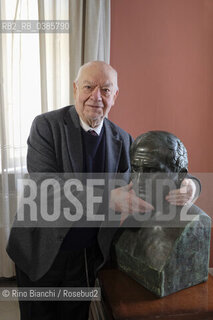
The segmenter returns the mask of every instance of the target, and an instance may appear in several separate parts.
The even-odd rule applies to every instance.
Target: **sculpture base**
[[[210,248],[211,219],[195,205],[190,210],[199,214],[199,220],[195,219],[187,224],[184,228],[153,228],[141,228],[137,230],[131,229],[124,230],[114,242],[113,249],[113,255],[119,269],[123,271],[127,274],[159,297],[163,297],[178,291],[208,280],[208,271]]]

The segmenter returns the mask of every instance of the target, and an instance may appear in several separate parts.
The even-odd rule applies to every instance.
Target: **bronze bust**
[[[134,141],[130,153],[131,159],[133,187],[137,195],[147,201],[153,204],[156,210],[153,214],[154,218],[151,222],[143,221],[134,228],[132,227],[132,223],[128,223],[128,218],[125,222],[126,228],[118,231],[114,239],[112,250],[112,254],[119,268],[158,296],[162,297],[172,293],[207,280],[210,249],[210,242],[211,220],[201,209],[194,205],[184,207],[179,207],[172,206],[165,200],[165,196],[168,192],[168,183],[164,184],[164,180],[171,181],[178,188],[188,171],[188,161],[186,149],[181,141],[174,135],[170,133],[162,131],[151,131],[141,135]],[[169,224],[165,224],[161,219],[154,219],[158,216],[165,217],[171,210],[175,207],[176,215]],[[147,195],[146,183],[147,179],[151,182],[151,187]],[[192,218],[188,221],[181,221],[184,216],[183,212]],[[159,186],[162,187],[162,193],[158,192]],[[162,185],[158,183],[161,181]]]
[[[179,188],[188,171],[188,161],[186,148],[180,140],[174,135],[170,133],[162,131],[150,131],[137,137],[132,146],[130,151],[131,167],[132,172],[131,179],[133,182],[133,187],[137,195],[148,202],[152,203],[152,205],[158,210],[158,204],[162,202],[167,194],[168,192],[168,186],[163,188],[163,194],[157,197],[158,190],[156,190],[156,185],[154,181],[158,180],[158,188],[161,179],[166,186],[165,181],[173,182],[172,185],[175,188]],[[149,192],[146,191],[146,183],[148,179],[153,181],[152,186],[152,190]],[[169,206],[168,202],[163,201],[164,210],[169,210],[164,206]]]

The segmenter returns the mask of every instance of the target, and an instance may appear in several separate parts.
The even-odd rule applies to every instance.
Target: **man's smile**
[[[97,108],[103,108],[103,105],[96,105],[86,104],[87,107],[95,108],[99,109]]]

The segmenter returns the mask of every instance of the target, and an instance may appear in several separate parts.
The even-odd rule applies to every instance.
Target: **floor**
[[[3,320],[18,320],[20,319],[19,314],[18,302],[14,301],[12,302],[0,302],[0,319]]]
[[[4,302],[0,301],[0,319],[3,320],[20,320],[19,311],[18,302],[16,301]],[[89,320],[95,319],[99,319],[94,317],[93,317],[91,313],[90,312],[90,316]]]
[[[20,320],[19,313],[18,301],[0,301],[0,320]],[[5,281],[1,280],[0,283],[0,287],[16,287],[16,282],[13,280]]]

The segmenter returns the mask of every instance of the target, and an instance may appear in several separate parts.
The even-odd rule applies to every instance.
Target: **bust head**
[[[135,186],[137,185],[137,189],[136,193],[143,199],[145,194],[144,183],[145,177],[154,180],[160,177],[165,179],[172,179],[178,187],[188,171],[188,161],[186,149],[181,141],[174,135],[168,132],[162,131],[150,131],[137,137],[131,147],[130,154],[132,173],[132,179]]]

